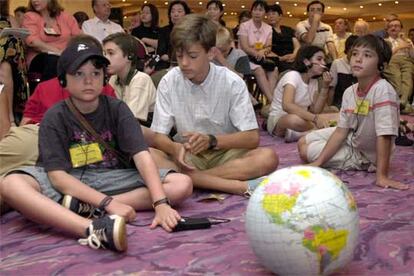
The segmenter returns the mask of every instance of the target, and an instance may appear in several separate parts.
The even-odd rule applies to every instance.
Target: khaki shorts
[[[37,160],[38,156],[38,136],[39,126],[37,125],[29,124],[24,126],[16,127],[11,127],[9,131],[5,137],[0,141],[0,176],[1,176],[14,169],[18,167],[25,166],[30,166],[35,164]]]
[[[223,164],[227,162],[241,157],[245,155],[249,151],[246,149],[234,149],[226,150],[223,149],[219,150],[206,150],[197,155],[192,155],[190,154],[186,155],[186,162],[193,165],[195,167],[200,170],[205,170],[216,167]]]
[[[346,141],[332,158],[328,161],[323,164],[323,167],[327,168],[331,168],[347,170],[367,170],[370,164],[369,160],[365,157],[356,149],[352,147]],[[320,155],[328,140],[336,128],[334,127],[316,130],[311,132],[305,136],[306,142],[308,146],[307,151],[307,158],[309,162],[315,161]]]

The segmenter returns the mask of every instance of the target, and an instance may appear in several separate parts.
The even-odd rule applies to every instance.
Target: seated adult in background
[[[130,34],[122,33],[116,33],[110,35],[103,40],[103,45],[105,56],[110,62],[107,69],[109,74],[112,75],[109,81],[110,85],[114,88],[117,98],[125,102],[132,112],[135,118],[139,120],[142,125],[150,127],[156,95],[156,89],[149,75],[138,70],[137,67],[139,60],[137,55],[139,44],[138,40]]]
[[[102,42],[105,37],[111,34],[119,32],[124,32],[123,28],[118,24],[109,20],[109,18],[111,11],[111,5],[108,0],[91,0],[92,7],[95,17],[86,21],[82,25],[82,31],[86,34],[93,36]]]
[[[188,5],[184,0],[179,0],[170,2],[168,9],[168,14],[169,24],[159,29],[159,35],[157,53],[160,57],[160,62],[156,66],[156,72],[162,69],[166,69],[170,67],[171,63],[175,61],[172,56],[172,50],[170,40],[170,35],[174,25],[178,23],[185,15],[191,13],[191,11]]]
[[[413,110],[409,101],[413,92],[413,84],[414,66],[413,62],[414,54],[414,47],[412,41],[405,37],[402,31],[403,26],[401,20],[397,19],[389,21],[387,31],[389,37],[385,39],[392,45],[392,56],[390,61],[384,71],[384,75],[400,96],[401,113],[406,114],[413,112]]]
[[[362,19],[358,19],[354,24],[353,33],[354,35],[359,36],[363,36],[369,33],[369,23]]]
[[[275,4],[270,6],[267,15],[268,19],[268,23],[272,26],[272,51],[278,58],[276,63],[279,73],[281,73],[291,68],[297,53],[300,47],[300,43],[295,36],[295,31],[291,28],[287,26],[281,25],[281,22],[283,14],[282,8],[279,5]]]
[[[272,92],[276,84],[278,72],[274,61],[269,59],[268,57],[271,52],[272,36],[272,30],[271,26],[264,22],[265,13],[269,10],[266,2],[259,0],[257,0],[252,3],[251,9],[252,19],[249,20],[241,24],[238,32],[239,44],[239,48],[243,50],[249,57],[250,65],[259,87],[270,103],[273,96]]]
[[[329,89],[328,98],[328,106],[333,105],[340,108],[342,103],[342,97],[344,92],[348,87],[357,82],[357,79],[352,75],[351,68],[349,62],[349,58],[348,54],[353,44],[358,37],[355,35],[351,35],[346,39],[345,44],[345,56],[334,60],[330,68],[330,72],[332,79]]]
[[[336,57],[341,58],[345,56],[345,42],[348,37],[352,34],[349,30],[349,21],[344,18],[340,17],[335,20],[334,27],[334,33],[333,38],[338,55],[339,56]]]
[[[181,169],[192,178],[195,187],[215,190],[242,195],[250,192],[260,183],[260,179],[248,180],[268,174],[276,169],[278,162],[277,156],[271,148],[257,148],[259,144],[259,135],[257,122],[253,108],[250,102],[246,85],[240,77],[227,68],[209,63],[213,57],[212,49],[215,45],[217,25],[206,17],[198,14],[189,14],[174,27],[171,36],[171,42],[177,56],[178,66],[171,69],[162,79],[158,87],[153,123],[150,128],[156,132],[154,140],[155,147],[169,154]],[[174,126],[178,130],[173,142],[168,135]]]
[[[25,13],[23,23],[23,27],[29,29],[31,33],[25,40],[27,46],[27,64],[29,69],[32,61],[37,54],[43,53],[42,58],[45,59],[44,66],[42,73],[42,80],[46,80],[55,77],[57,74],[56,69],[58,56],[66,47],[70,39],[81,32],[75,19],[71,14],[65,12],[57,0],[30,0],[28,7],[28,12]]]
[[[279,81],[275,90],[273,100],[271,104],[270,113],[267,122],[267,129],[270,134],[285,138],[285,142],[293,142],[297,140],[308,131],[314,128],[321,128],[325,127],[325,119],[320,114],[322,112],[328,97],[328,90],[331,79],[329,72],[326,71],[326,66],[324,50],[316,46],[308,45],[300,48],[297,54],[292,70],[285,73]],[[316,77],[323,76],[322,87],[318,88],[319,83]]]
[[[17,23],[17,27],[22,27],[22,23],[23,21],[24,15],[27,11],[27,7],[23,6],[18,6],[14,11],[14,15]]]
[[[320,1],[316,0],[309,3],[306,10],[308,15],[308,19],[299,22],[296,26],[296,35],[299,40],[302,44],[309,44],[317,46],[325,50],[325,53],[329,53],[329,63],[333,60],[337,58],[337,53],[333,39],[333,33],[332,29],[329,25],[322,22],[321,20],[324,13],[325,5]]]
[[[8,81],[3,93],[8,94],[2,98],[7,101],[8,107],[8,116],[7,120],[12,124],[18,123],[21,118],[25,103],[29,96],[29,92],[27,82],[27,78],[26,61],[24,51],[23,41],[15,36],[11,35],[0,37],[0,64],[2,72],[2,77],[3,81],[0,81],[0,83]],[[8,13],[9,9],[9,0],[2,0],[0,3],[0,31],[7,27],[18,28],[19,26],[15,18]]]
[[[140,39],[145,45],[149,53],[152,54],[156,53],[156,50],[158,46],[159,30],[159,14],[158,10],[155,5],[149,3],[145,3],[147,4],[142,5],[141,12],[141,25],[133,29],[131,33],[134,36]]]
[[[217,24],[225,27],[226,25],[225,21],[222,19],[224,12],[224,7],[222,1],[218,0],[209,0],[206,6],[207,11],[206,13],[209,18],[215,23]]]
[[[388,31],[388,25],[391,21],[399,18],[397,14],[395,14],[391,13],[391,14],[386,15],[384,24],[385,24],[383,29],[375,31],[371,34],[373,34],[378,37],[383,38],[387,38],[389,34],[388,35],[387,29]]]

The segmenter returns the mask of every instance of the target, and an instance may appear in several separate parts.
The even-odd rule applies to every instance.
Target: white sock
[[[299,140],[300,138],[308,133],[307,131],[303,132],[293,131],[295,130],[290,129],[286,129],[285,136],[285,142],[288,143],[295,142]]]

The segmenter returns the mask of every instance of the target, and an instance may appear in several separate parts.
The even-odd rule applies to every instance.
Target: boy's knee
[[[170,179],[170,181],[174,188],[174,193],[176,198],[180,200],[181,200],[190,196],[191,196],[193,190],[193,186],[191,178],[187,175],[180,173],[176,173],[169,175]]]
[[[307,147],[305,135],[298,140],[297,144],[299,155],[302,161],[306,163],[308,163],[307,152]]]
[[[4,197],[3,198],[3,199],[7,198],[9,194],[13,192],[13,183],[17,181],[18,181],[18,175],[14,174],[12,174],[7,176],[6,176],[0,180],[0,196]]]
[[[272,172],[277,169],[279,162],[279,158],[277,154],[273,149],[269,148],[261,148],[259,154],[257,155],[261,157],[260,165],[266,172],[266,174]]]

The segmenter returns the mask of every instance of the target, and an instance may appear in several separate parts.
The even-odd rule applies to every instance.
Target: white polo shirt
[[[86,21],[82,24],[82,30],[84,33],[92,36],[99,40],[102,44],[103,39],[109,35],[115,33],[120,32],[124,32],[124,30],[119,24],[115,23],[110,20],[108,20],[105,22],[100,19],[96,17],[93,18]]]
[[[235,73],[224,67],[215,65],[210,62],[210,70],[205,80],[200,84],[194,84],[188,79],[184,77],[179,67],[175,67],[168,72],[161,80],[158,86],[153,120],[151,129],[159,133],[168,134],[173,126],[176,126],[178,134],[175,140],[180,141],[180,134],[184,132],[191,131],[214,135],[221,134],[227,134],[242,131],[257,129],[258,125],[245,82]]]

